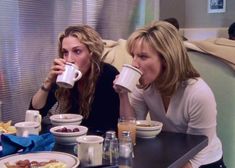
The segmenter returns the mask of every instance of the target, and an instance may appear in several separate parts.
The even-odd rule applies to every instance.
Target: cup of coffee
[[[25,121],[29,121],[41,123],[41,120],[42,118],[38,110],[26,110],[25,119]]]
[[[67,88],[71,88],[73,87],[75,82],[79,80],[82,76],[82,73],[81,73],[76,65],[68,62],[65,65],[65,71],[61,74],[57,76],[57,80],[56,81],[57,85],[59,85],[61,87]]]
[[[103,142],[104,141],[103,137],[94,135],[84,135],[86,136],[81,136],[76,139],[77,143],[77,155],[81,162],[82,166],[91,166],[100,165],[102,164],[102,160]]]
[[[137,84],[142,74],[142,72],[138,69],[134,67],[133,66],[128,64],[124,64],[122,67],[121,71],[118,78],[115,82],[115,84],[116,86],[121,87],[125,89],[129,92],[132,92],[135,87]]]
[[[16,129],[16,135],[19,136],[27,137],[29,134],[33,134],[38,135],[39,133],[40,128],[40,124],[37,122],[26,121],[24,122],[19,122],[14,125]]]

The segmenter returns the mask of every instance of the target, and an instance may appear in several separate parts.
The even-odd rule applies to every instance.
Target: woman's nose
[[[74,62],[74,57],[72,53],[69,53],[67,58],[67,62],[74,63],[75,61]]]
[[[139,64],[137,59],[136,58],[135,56],[132,61],[132,66],[133,66],[139,69]]]

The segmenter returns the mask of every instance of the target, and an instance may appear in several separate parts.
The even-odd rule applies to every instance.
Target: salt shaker
[[[105,135],[105,137],[103,147],[103,160],[104,158],[105,162],[107,162],[111,164],[117,164],[119,156],[119,147],[118,140],[116,136],[116,132],[114,131],[107,131]]]
[[[132,141],[130,135],[130,131],[123,131],[122,134],[121,139],[119,141],[119,157],[120,155],[119,162],[120,168],[125,167],[132,167],[132,157],[134,156],[133,153],[133,146]]]

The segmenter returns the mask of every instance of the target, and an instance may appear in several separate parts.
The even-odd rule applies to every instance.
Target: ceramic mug
[[[61,74],[57,76],[57,80],[56,81],[57,85],[61,86],[59,87],[69,88],[73,88],[75,82],[79,80],[82,76],[82,73],[81,73],[76,65],[68,62],[65,65],[65,71]]]
[[[104,141],[103,137],[94,135],[84,135],[86,136],[81,136],[76,139],[77,143],[77,155],[80,160],[82,165],[85,166],[91,166],[100,165],[102,164],[102,160],[103,142]]]
[[[142,74],[142,72],[138,69],[134,67],[133,66],[128,64],[124,64],[122,67],[121,71],[118,78],[115,82],[115,85],[121,87],[125,89],[129,92],[132,92],[135,87],[137,84]]]
[[[29,121],[41,123],[42,118],[38,110],[27,110],[25,116],[25,121]]]
[[[38,135],[39,133],[40,128],[40,124],[37,122],[26,121],[24,122],[19,122],[14,125],[16,129],[16,135],[19,136],[27,137],[29,134],[33,134]]]

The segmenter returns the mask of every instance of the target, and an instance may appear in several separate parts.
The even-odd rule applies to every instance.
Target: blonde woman
[[[209,140],[208,146],[201,151],[190,160],[182,167],[187,168],[207,168],[211,167],[216,168],[225,168],[222,157],[222,145],[216,133],[216,104],[214,96],[211,90],[190,62],[188,55],[183,43],[182,39],[177,30],[173,25],[163,21],[159,21],[137,30],[131,34],[127,41],[127,50],[133,58],[132,65],[144,72],[139,81],[140,85],[130,94],[130,102],[126,92],[114,84],[114,88],[118,92],[120,100],[120,115],[133,116],[139,119],[145,119],[148,111],[149,112],[152,120],[156,120],[162,122],[164,131],[176,132],[199,135],[206,135]]]
[[[102,62],[101,57],[104,47],[101,37],[94,29],[86,25],[79,25],[77,26],[71,26],[65,29],[65,30],[59,37],[58,48],[59,58],[55,58],[50,70],[41,87],[33,97],[30,105],[30,109],[35,109],[39,110],[42,116],[46,116],[48,112],[57,101],[58,103],[57,110],[62,113],[71,113],[80,114],[84,117],[82,123],[84,125],[88,127],[90,131],[97,131],[98,130],[103,132],[110,129],[116,129],[117,123],[119,116],[119,101],[118,94],[113,90],[112,83],[118,73],[117,69],[111,65]],[[72,89],[65,89],[56,85],[56,81],[57,75],[61,74],[64,70],[65,62],[73,63],[78,66],[82,74],[82,78],[76,82]]]

